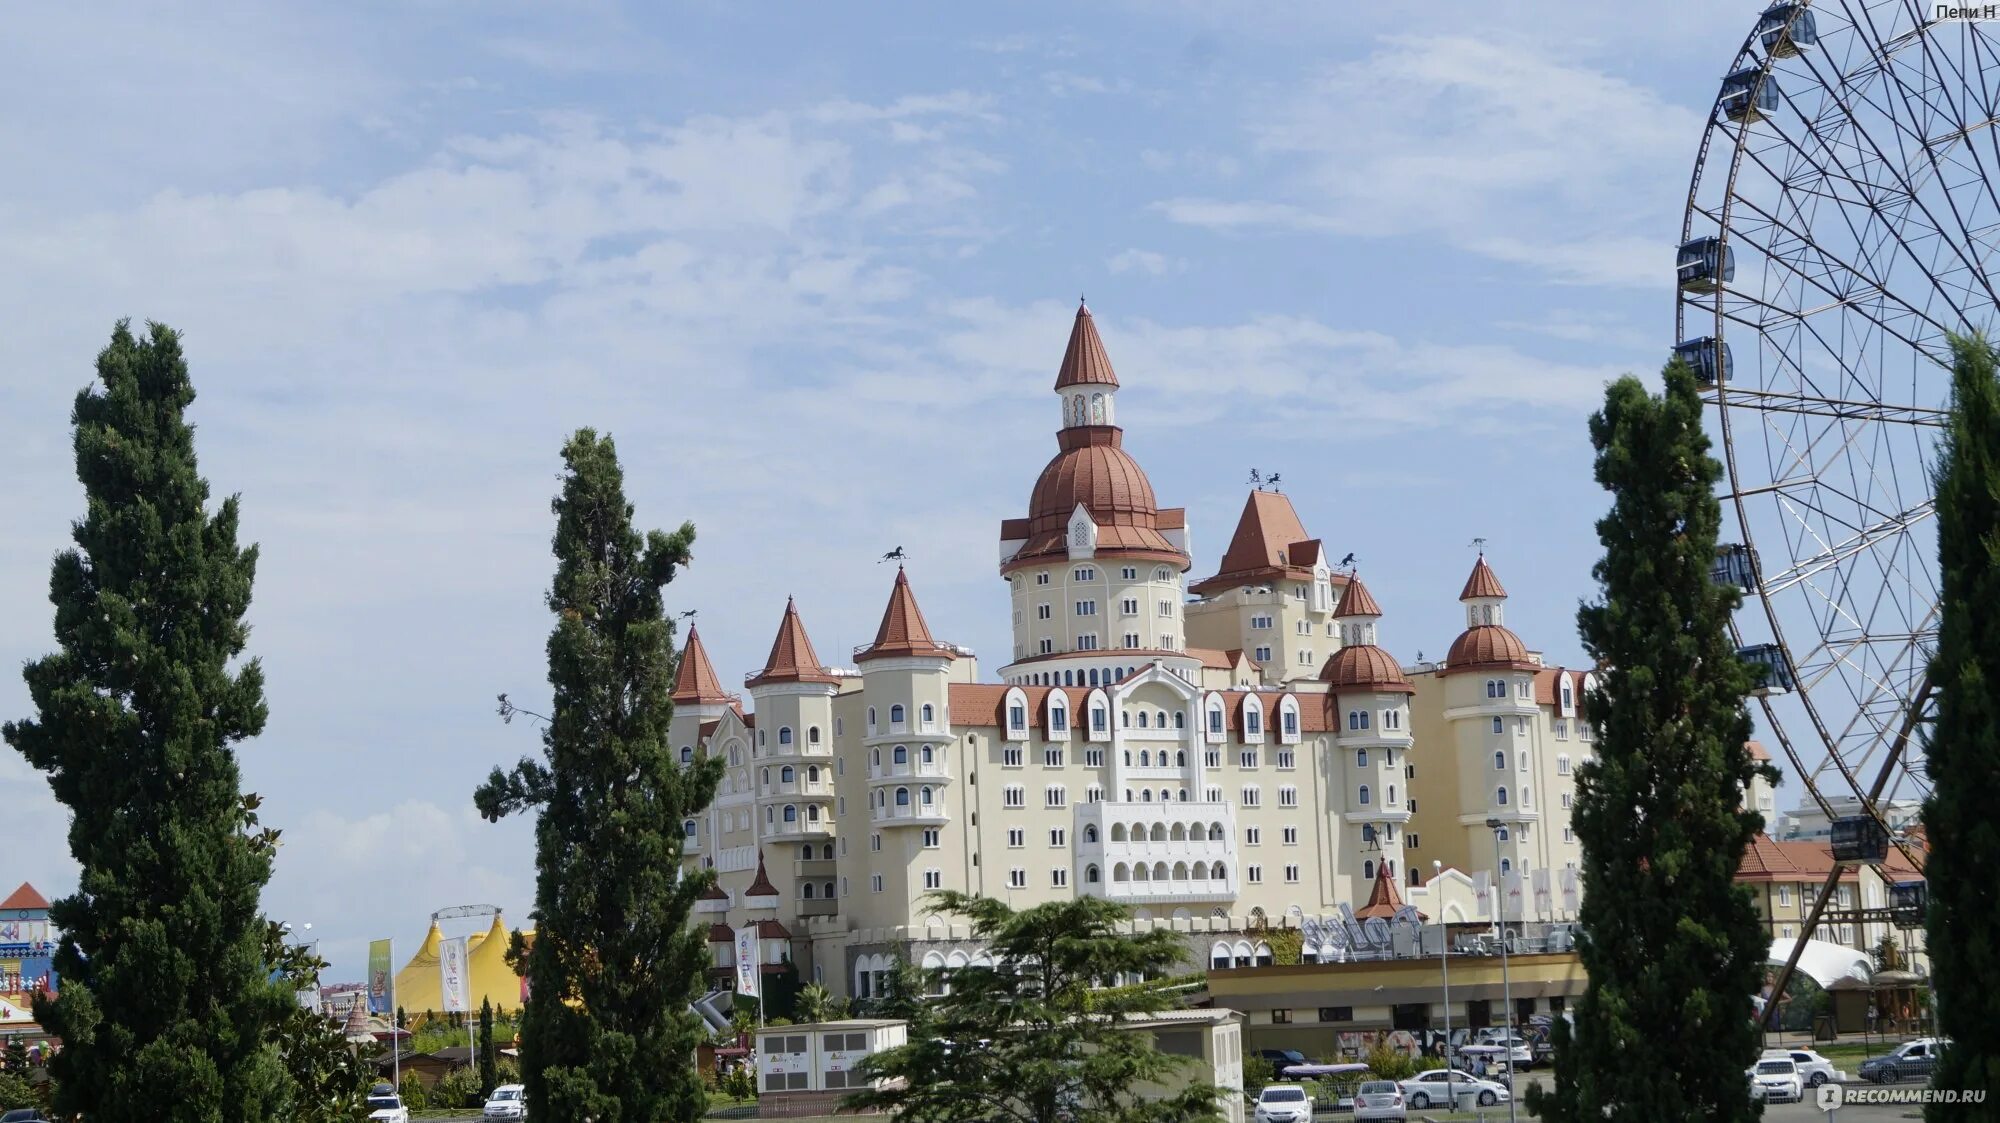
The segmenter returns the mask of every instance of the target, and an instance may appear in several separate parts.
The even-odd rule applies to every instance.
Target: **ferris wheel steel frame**
[[[1990,318],[2000,298],[1991,269],[2000,209],[1993,173],[2000,165],[1993,108],[2000,44],[1974,24],[1939,24],[1908,0],[1805,0],[1771,6],[1741,45],[1703,133],[1684,213],[1681,245],[1712,235],[1721,247],[1712,289],[1677,293],[1677,340],[1688,341],[1708,325],[1716,369],[1704,395],[1714,406],[1728,478],[1727,502],[1746,547],[1762,624],[1799,678],[1789,720],[1768,695],[1759,697],[1765,725],[1822,811],[1834,817],[1823,787],[1838,781],[1885,830],[1881,799],[1927,784],[1907,745],[1931,700],[1927,658],[1937,629],[1936,574],[1924,551],[1912,548],[1934,512],[1925,444],[1943,425],[1945,395],[1921,396],[1927,374],[1942,386],[1943,335]],[[1753,385],[1730,380],[1728,343],[1748,337]],[[1761,417],[1767,464],[1758,467],[1743,424]],[[1754,254],[1753,275],[1739,283],[1726,265],[1738,247]],[[1889,393],[1896,359],[1911,362],[1906,401]],[[1865,562],[1882,575],[1881,589],[1857,588],[1852,578]],[[1787,558],[1782,569],[1763,571],[1774,528]],[[1922,469],[1909,489],[1895,471],[1898,451]],[[1827,476],[1840,463],[1858,480],[1844,492]],[[1842,725],[1832,696],[1844,686],[1853,705]],[[1703,197],[1719,161],[1728,156],[1721,191]],[[1923,863],[1902,838],[1891,836],[1915,869]],[[1812,14],[1830,16],[1831,35],[1816,34]],[[1912,435],[1890,449],[1883,434],[1892,428]],[[1978,222],[1969,222],[1961,196],[1969,188]],[[1745,620],[1730,622],[1738,645],[1746,643]],[[1924,125],[1940,119],[1954,126],[1935,136]],[[1819,597],[1818,611],[1798,611],[1801,598]],[[1940,44],[1940,28],[1957,33],[1957,44]],[[1752,509],[1756,501],[1779,509],[1779,517]],[[1775,199],[1744,190],[1767,185]]]

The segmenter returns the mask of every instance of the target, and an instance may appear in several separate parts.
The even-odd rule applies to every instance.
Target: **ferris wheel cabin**
[[[1746,593],[1754,591],[1756,584],[1756,557],[1752,547],[1741,543],[1729,543],[1718,546],[1716,559],[1711,569],[1711,579],[1714,584],[1732,586]]]
[[[1760,19],[1756,30],[1767,53],[1774,57],[1792,57],[1818,43],[1814,14],[1803,5],[1795,3],[1775,3],[1765,10]]]
[[[1682,292],[1707,293],[1716,291],[1734,278],[1735,268],[1733,250],[1716,237],[1710,236],[1690,240],[1679,247],[1676,264],[1678,284]]]
[[[1679,343],[1673,350],[1674,356],[1692,368],[1699,383],[1705,387],[1728,381],[1732,372],[1731,356],[1728,343],[1709,337]]]
[[[1765,74],[1760,68],[1750,67],[1733,73],[1724,78],[1717,105],[1729,120],[1739,122],[1755,122],[1763,119],[1765,115],[1777,110],[1780,98],[1776,77]]]
[[[1793,670],[1782,648],[1776,644],[1758,644],[1738,649],[1738,658],[1752,665],[1757,677],[1757,682],[1750,694],[1761,697],[1789,693],[1797,686]]]

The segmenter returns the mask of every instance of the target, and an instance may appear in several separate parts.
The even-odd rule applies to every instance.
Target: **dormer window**
[[[1050,710],[1050,731],[1056,733],[1062,733],[1067,732],[1067,719],[1066,710],[1059,705]]]
[[[1246,730],[1249,735],[1256,736],[1261,734],[1261,718],[1257,710],[1251,709],[1246,709]]]
[[[1009,729],[1015,731],[1022,731],[1026,729],[1026,706],[1017,703],[1009,706]]]
[[[1094,732],[1102,733],[1107,731],[1108,725],[1108,715],[1106,709],[1102,706],[1093,706],[1091,713],[1091,727]]]
[[[1209,724],[1208,732],[1215,735],[1221,735],[1224,731],[1224,715],[1220,706],[1209,709]]]

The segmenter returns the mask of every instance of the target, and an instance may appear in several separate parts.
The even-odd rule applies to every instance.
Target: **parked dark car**
[[[1908,1079],[1927,1079],[1932,1072],[1941,1053],[1951,1043],[1945,1038],[1920,1038],[1905,1043],[1892,1052],[1883,1056],[1869,1058],[1861,1063],[1858,1070],[1859,1078],[1882,1084],[1889,1084]]]
[[[0,1115],[0,1123],[45,1123],[44,1117],[40,1113],[38,1109],[30,1108],[10,1110]]]
[[[1258,1056],[1272,1065],[1276,1073],[1281,1076],[1286,1067],[1292,1065],[1302,1065],[1312,1063],[1298,1050],[1266,1048],[1258,1051]]]

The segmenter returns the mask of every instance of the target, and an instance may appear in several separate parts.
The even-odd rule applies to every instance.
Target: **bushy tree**
[[[974,937],[989,949],[995,964],[954,970],[949,993],[931,1000],[932,1019],[921,1032],[913,1028],[907,1043],[870,1057],[859,1066],[863,1077],[885,1083],[846,1097],[843,1108],[893,1110],[904,1123],[1058,1123],[1206,1123],[1220,1118],[1218,1088],[1197,1081],[1150,1099],[1144,1089],[1169,1080],[1189,1059],[1159,1052],[1147,1033],[1133,1032],[1128,1025],[1171,1006],[1162,992],[1140,988],[1098,989],[1127,974],[1162,974],[1185,959],[1185,950],[1176,934],[1159,929],[1130,935],[1117,930],[1128,910],[1102,898],[1083,896],[1016,911],[1000,901],[946,891],[930,895],[938,911],[967,917]]]
[[[1751,729],[1744,699],[1754,684],[1750,667],[1737,656],[1725,627],[1741,593],[1711,580],[1721,513],[1714,489],[1722,468],[1710,455],[1694,375],[1677,361],[1666,368],[1664,396],[1655,397],[1629,375],[1608,387],[1604,409],[1589,420],[1598,482],[1612,493],[1612,508],[1596,526],[1606,552],[1594,569],[1603,597],[1578,613],[1583,643],[1598,667],[1600,687],[1584,698],[1584,717],[1599,730],[1595,756],[1577,768],[1574,826],[1582,845],[1581,958],[1589,983],[1574,1012],[1575,1026],[1556,1020],[1554,1091],[1532,1091],[1528,1104],[1544,1119],[1564,1122],[1757,1119],[1743,1073],[1759,1052],[1751,999],[1762,980],[1769,941],[1735,873],[1762,819],[1741,805],[1745,785],[1762,771],[1745,748]]]
[[[825,986],[815,982],[802,987],[795,1001],[795,1009],[800,1023],[815,1023],[835,1020],[845,1015],[845,1001],[834,997]]]
[[[546,649],[553,699],[540,760],[524,759],[511,771],[496,770],[474,798],[487,818],[537,808],[536,936],[524,959],[530,989],[520,1028],[524,1082],[539,1123],[644,1123],[698,1119],[705,1109],[705,1092],[693,1058],[707,1031],[688,1004],[700,994],[708,957],[704,935],[690,924],[694,902],[712,881],[711,873],[684,873],[682,821],[708,805],[720,779],[719,758],[680,764],[668,741],[674,661],[673,625],[664,612],[661,589],[689,559],[695,529],[688,523],[672,534],[635,532],[613,442],[585,428],[565,444],[562,489],[554,501],[556,573],[546,601],[557,619]]]
[[[494,1036],[493,1012],[490,998],[483,998],[478,1023],[478,1062],[479,1082],[482,1096],[490,1093],[497,1084],[498,1058]]]
[[[24,673],[37,716],[5,725],[4,738],[41,772],[70,815],[69,846],[80,868],[78,891],[52,905],[51,920],[62,935],[53,959],[63,982],[58,997],[35,1000],[36,1018],[65,1045],[52,1059],[57,1113],[127,1123],[167,1119],[233,1123],[270,1119],[286,1109],[287,1078],[272,1035],[293,1002],[271,979],[258,896],[270,873],[270,834],[252,833],[253,802],[240,791],[235,745],[261,732],[267,718],[258,661],[242,661],[257,550],[237,543],[239,511],[233,495],[211,510],[185,413],[195,395],[177,335],[158,323],[139,339],[120,321],[96,363],[97,383],[76,395],[73,412],[75,460],[87,507],[72,529],[75,546],[55,557],[50,586],[57,651],[28,664]]]
[[[1994,350],[1984,337],[1954,338],[1953,400],[1936,475],[1935,507],[1942,578],[1940,638],[1929,672],[1937,700],[1936,719],[1925,744],[1932,793],[1922,810],[1928,845],[1925,869],[1930,905],[1926,931],[1939,1031],[1953,1040],[1933,1076],[1936,1087],[1986,1091],[1985,1106],[1930,1105],[1926,1116],[1935,1119],[2000,1119],[2000,1004],[2000,885],[1993,877],[2000,864],[2000,822],[1986,797],[2000,788],[2000,395]]]
[[[345,1040],[342,1024],[294,1000],[287,1003],[286,1014],[274,1024],[272,1034],[276,1050],[282,1059],[287,1079],[287,1109],[283,1117],[290,1123],[354,1123],[367,1117],[366,1094],[373,1076],[353,1045]],[[287,998],[316,987],[326,964],[311,947],[293,944],[282,924],[266,922],[263,951]]]

